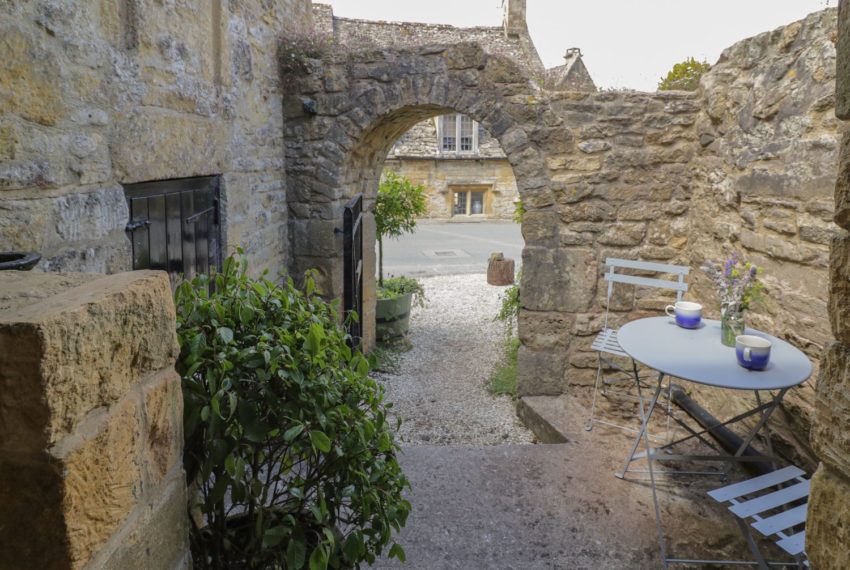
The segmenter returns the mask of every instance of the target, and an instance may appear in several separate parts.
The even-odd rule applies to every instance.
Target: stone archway
[[[342,293],[342,241],[334,230],[339,227],[344,204],[349,197],[361,191],[365,195],[367,212],[372,208],[384,162],[393,143],[412,126],[425,119],[448,112],[462,112],[480,123],[500,144],[513,169],[520,194],[534,223],[524,225],[526,279],[535,277],[536,267],[552,262],[550,250],[557,235],[557,215],[554,211],[555,200],[542,146],[555,137],[564,137],[565,130],[531,81],[510,60],[487,54],[476,43],[450,46],[433,46],[395,52],[381,51],[327,59],[315,65],[288,102],[287,139],[304,141],[299,146],[287,146],[290,223],[292,242],[292,275],[301,275],[307,268],[319,269],[321,287],[326,296],[337,299]],[[364,314],[364,338],[368,346],[374,340],[374,221],[369,215],[366,224]],[[523,303],[533,307],[546,303],[546,291],[530,286]],[[546,285],[564,290],[567,284],[550,283]],[[314,106],[315,114],[308,114],[305,109]]]

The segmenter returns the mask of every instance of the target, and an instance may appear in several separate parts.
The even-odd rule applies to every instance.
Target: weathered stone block
[[[0,315],[0,352],[4,365],[0,370],[0,385],[4,394],[0,419],[0,449],[25,451],[41,450],[70,432],[91,410],[117,402],[127,393],[129,386],[150,372],[172,366],[178,350],[174,327],[175,317],[168,277],[163,272],[145,271],[107,276],[62,292],[45,301],[24,306]],[[17,282],[16,289],[25,286],[26,280]]]
[[[830,254],[830,274],[828,311],[834,337],[845,344],[850,345],[850,236],[845,231],[833,239]]]
[[[585,312],[591,304],[596,292],[597,264],[593,251],[585,248],[567,249],[550,249],[538,247],[526,247],[523,252],[522,304],[523,308],[534,311]]]
[[[835,183],[834,202],[834,221],[840,226],[845,229],[850,230],[850,132],[845,132],[841,142],[841,148],[839,156],[838,176]],[[850,98],[850,92],[848,92],[846,97]],[[850,36],[850,32],[846,35]]]
[[[151,493],[161,484],[167,473],[181,465],[183,440],[183,402],[180,376],[172,370],[167,370],[154,376],[143,388],[144,411],[144,447],[143,452],[146,492]]]
[[[836,51],[836,90],[835,113],[838,118],[846,120],[850,119],[850,4],[845,0],[841,0],[839,4],[838,17],[838,29]]]
[[[571,334],[573,327],[573,318],[570,314],[554,312],[540,312],[521,310],[518,321],[518,333],[522,344],[533,350],[549,349],[564,350],[569,346]]]
[[[63,496],[62,507],[72,567],[80,568],[99,550],[119,527],[140,498],[142,491],[142,467],[139,460],[140,428],[139,410],[134,399],[128,397],[110,413],[99,433],[62,457],[63,469]],[[66,445],[74,442],[62,442]]]
[[[141,112],[121,120],[114,130],[115,136],[110,142],[114,170],[118,180],[123,183],[214,174],[223,171],[226,129],[220,121],[187,114],[167,114],[159,112]]]
[[[521,346],[518,355],[518,369],[517,388],[519,396],[532,395],[558,395],[563,393],[565,388],[564,379],[565,370],[567,365],[565,351],[535,350],[525,346]]]
[[[816,390],[815,413],[816,417],[812,430],[812,443],[817,454],[823,462],[843,472],[850,474],[850,348],[840,342],[832,342],[824,349]]]
[[[828,466],[821,464],[812,479],[808,505],[808,511],[806,531],[806,552],[812,567],[821,570],[843,570],[850,567],[850,551],[847,547],[850,542],[850,480]]]
[[[43,125],[52,126],[61,120],[67,113],[66,103],[63,97],[62,78],[56,58],[49,54],[39,42],[18,30],[12,20],[5,20],[11,24],[0,31],[0,50],[4,55],[0,62],[0,106],[6,112],[19,115],[26,119]]]
[[[94,568],[112,568],[124,570],[146,570],[150,569],[179,570],[187,569],[191,566],[188,555],[188,520],[186,508],[187,501],[184,475],[181,468],[171,472],[165,488],[156,498],[138,507],[133,517],[124,528],[111,539],[90,565]]]
[[[598,244],[613,246],[635,246],[640,244],[646,236],[646,225],[642,223],[629,223],[617,222],[606,229],[597,239]]]

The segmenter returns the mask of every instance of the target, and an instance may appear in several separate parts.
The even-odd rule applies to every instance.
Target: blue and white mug
[[[739,365],[746,368],[754,370],[761,370],[767,367],[769,362],[772,343],[766,339],[758,336],[750,335],[740,335],[736,337],[736,354]]]
[[[665,309],[666,314],[672,318],[674,318],[677,325],[684,328],[693,329],[699,327],[701,320],[702,305],[696,303],[684,301],[680,301],[673,305],[668,305]]]

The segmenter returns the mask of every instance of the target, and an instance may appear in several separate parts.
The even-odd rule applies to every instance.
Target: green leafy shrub
[[[424,288],[420,281],[414,278],[402,276],[388,278],[384,281],[382,286],[377,289],[377,297],[380,299],[387,299],[394,298],[409,293],[413,293],[413,303],[421,307],[425,306],[426,297]]]
[[[682,62],[675,64],[665,77],[661,78],[658,85],[658,90],[678,90],[693,91],[698,88],[700,79],[703,74],[709,70],[711,66],[705,61],[700,62],[691,57]]]
[[[512,337],[521,306],[520,292],[521,270],[516,274],[515,283],[506,289],[502,295],[500,309],[495,318],[505,323],[507,337]]]
[[[379,279],[379,286],[383,286],[383,252],[382,245],[384,236],[394,238],[413,231],[416,225],[416,217],[426,214],[426,203],[424,186],[414,185],[406,178],[390,170],[384,170],[379,185],[374,212],[378,245]]]
[[[314,284],[308,277],[303,293],[289,281],[284,286],[246,276],[246,262],[233,257],[226,260],[222,272],[211,277],[201,276],[180,285],[176,292],[178,330],[181,352],[177,368],[182,377],[185,408],[185,465],[194,503],[191,543],[195,569],[298,569],[351,568],[376,559],[406,521],[411,505],[401,496],[408,483],[396,460],[398,447],[388,423],[383,391],[369,376],[366,357],[350,349],[334,308],[314,295]],[[393,542],[388,555],[404,558],[403,548]]]

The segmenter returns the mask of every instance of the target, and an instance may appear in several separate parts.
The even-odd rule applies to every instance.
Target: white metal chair
[[[628,354],[623,351],[617,340],[617,330],[609,327],[609,315],[615,283],[628,284],[637,287],[676,290],[676,300],[681,301],[683,294],[689,290],[684,278],[690,271],[689,267],[685,266],[611,258],[607,258],[605,263],[609,270],[603,275],[607,283],[607,299],[603,327],[592,343],[592,347],[598,354],[598,365],[593,394],[590,417],[585,427],[590,432],[596,423],[636,433],[638,428],[623,425],[594,417],[601,379],[603,385],[602,392],[607,395],[607,387],[616,383],[629,382],[634,381],[638,392],[639,415],[642,421],[645,412],[643,399],[641,393],[642,386],[636,362],[631,359],[631,370],[626,370],[609,357],[629,358]],[[663,279],[623,273],[622,270],[628,270],[676,276],[675,280]],[[607,369],[614,369],[624,376],[606,379],[603,372]],[[669,435],[670,401],[668,392],[667,421],[667,431]]]
[[[804,568],[809,566],[804,549],[805,545],[805,526],[807,515],[809,488],[809,480],[804,477],[805,473],[795,466],[789,466],[769,473],[708,492],[709,496],[720,503],[727,503],[738,525],[759,568],[766,570],[770,566],[775,564],[765,560],[758,547],[750,530],[750,526],[764,536],[772,539],[783,550],[793,557],[798,568]],[[743,561],[723,561],[739,564]]]

